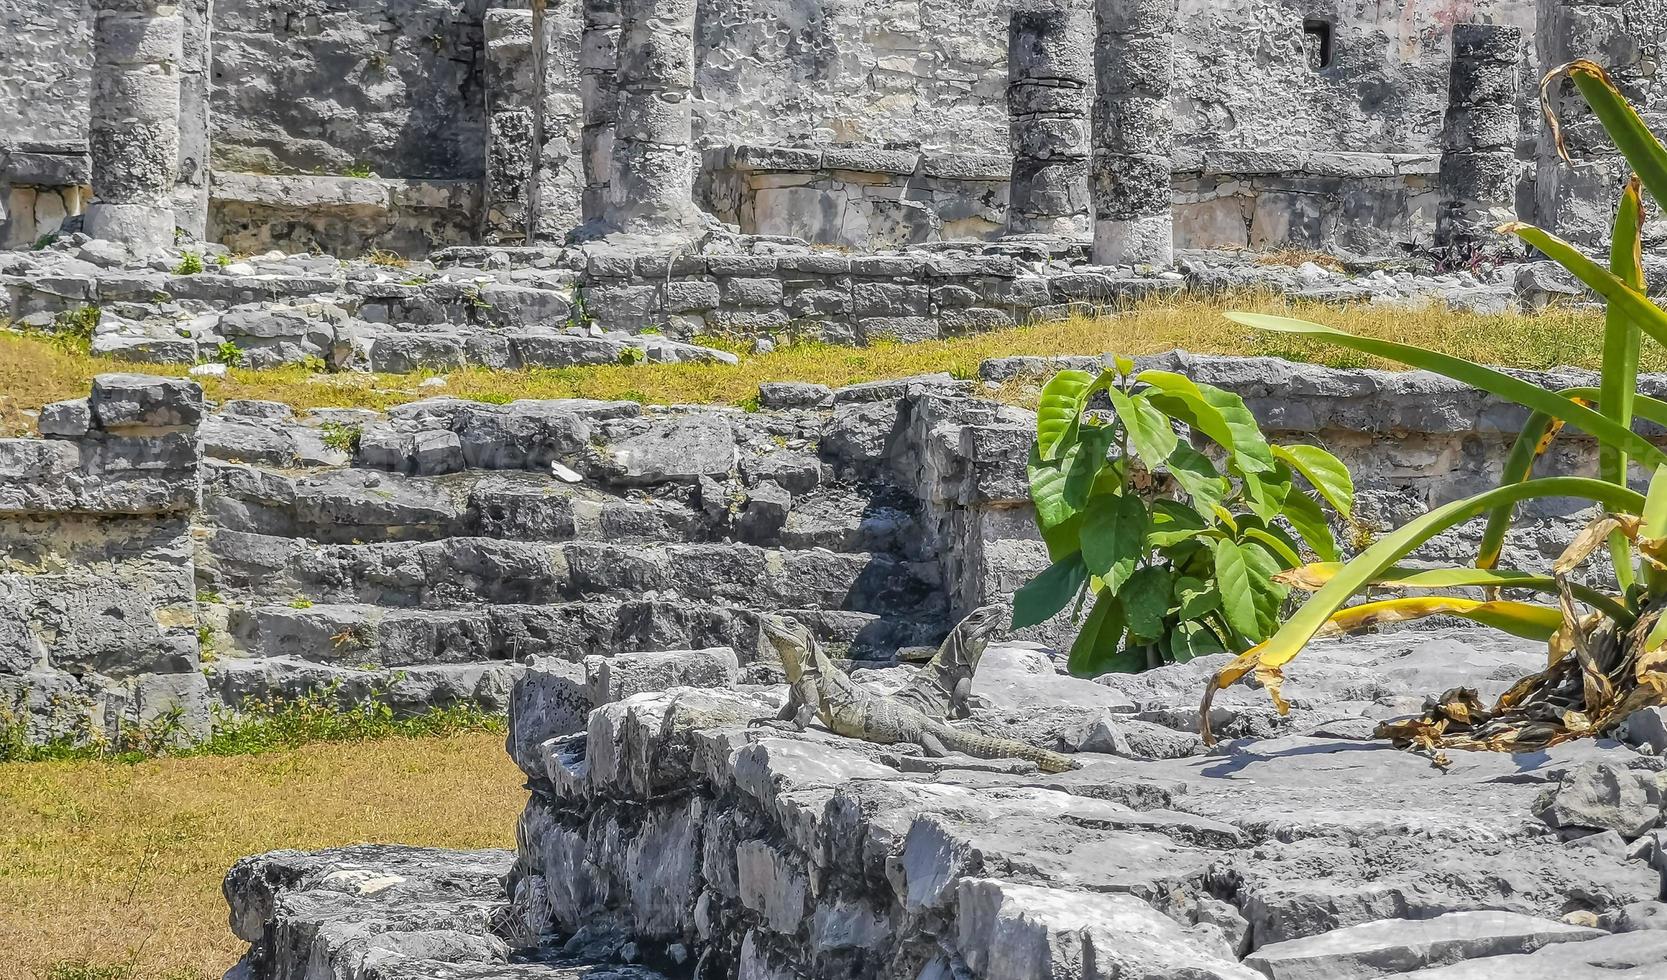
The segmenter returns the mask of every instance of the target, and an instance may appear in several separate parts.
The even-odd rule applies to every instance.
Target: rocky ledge
[[[234,928],[254,945],[244,965],[248,977],[567,976],[574,963],[611,963],[698,977],[1118,978],[1254,980],[1659,977],[1667,973],[1666,761],[1649,742],[1658,713],[1638,719],[1629,741],[1585,741],[1525,755],[1455,753],[1446,767],[1369,739],[1376,720],[1408,713],[1427,695],[1465,681],[1492,695],[1544,654],[1471,631],[1402,633],[1315,646],[1290,672],[1291,716],[1274,716],[1263,692],[1239,685],[1216,701],[1220,725],[1243,736],[1207,752],[1190,728],[1201,683],[1218,658],[1091,682],[1062,676],[1047,650],[1020,644],[990,647],[975,682],[974,728],[1078,753],[1079,770],[1046,776],[1024,763],[920,756],[915,749],[749,725],[781,704],[784,688],[737,683],[634,693],[593,709],[579,733],[546,710],[513,710],[511,746],[529,777],[530,799],[517,828],[518,852],[458,854],[389,847],[245,860],[226,880]],[[856,677],[884,691],[907,679],[909,667],[856,671]]]

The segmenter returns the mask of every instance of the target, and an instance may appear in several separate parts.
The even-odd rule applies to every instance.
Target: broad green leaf
[[[1179,502],[1162,499],[1152,501],[1150,514],[1151,524],[1146,538],[1148,545],[1157,548],[1167,547],[1194,538],[1208,526],[1206,521],[1196,510]]]
[[[1213,585],[1193,577],[1185,576],[1177,579],[1174,588],[1175,597],[1178,601],[1177,615],[1182,620],[1192,620],[1197,619],[1220,607],[1221,596]]]
[[[1198,389],[1207,403],[1218,411],[1233,435],[1233,442],[1225,447],[1231,451],[1235,463],[1242,473],[1252,475],[1272,472],[1274,466],[1273,455],[1256,419],[1239,395],[1208,384],[1198,384]]]
[[[1064,502],[1075,510],[1086,506],[1097,478],[1106,465],[1108,451],[1116,436],[1115,427],[1084,422],[1079,430],[1076,444],[1072,446],[1063,462],[1066,474],[1063,490]]]
[[[1088,579],[1088,572],[1080,554],[1075,552],[1055,562],[1016,592],[1013,601],[1013,628],[1017,629],[1045,622],[1068,606]]]
[[[1340,559],[1340,554],[1333,531],[1318,503],[1304,493],[1297,491],[1287,495],[1281,513],[1312,551],[1324,561],[1336,561]]]
[[[1167,469],[1191,499],[1195,508],[1202,512],[1207,512],[1219,505],[1230,489],[1227,480],[1219,474],[1214,465],[1205,455],[1184,442],[1180,442],[1171,453],[1166,464]]]
[[[1155,641],[1161,637],[1163,630],[1163,619],[1168,610],[1172,592],[1171,572],[1163,566],[1149,565],[1134,572],[1118,593],[1126,618],[1129,631],[1144,640]]]
[[[1277,463],[1275,470],[1270,473],[1257,474],[1253,478],[1240,473],[1245,489],[1244,502],[1256,517],[1265,522],[1271,522],[1280,514],[1285,500],[1295,489],[1291,479],[1289,466]]]
[[[1096,380],[1096,376],[1085,371],[1063,370],[1054,375],[1044,387],[1039,400],[1037,412],[1037,445],[1041,460],[1053,460],[1069,446],[1060,446],[1068,434],[1074,434],[1089,390]]]
[[[1318,446],[1300,445],[1272,446],[1272,455],[1288,464],[1317,490],[1321,496],[1341,515],[1348,517],[1352,512],[1354,489],[1352,478],[1345,465],[1332,454]]]
[[[1093,609],[1084,621],[1070,650],[1068,665],[1069,673],[1079,677],[1091,677],[1110,672],[1138,672],[1147,666],[1144,656],[1139,657],[1137,663],[1123,654],[1122,645],[1124,630],[1121,606],[1117,598],[1101,589],[1096,595]]]
[[[1164,466],[1179,440],[1174,432],[1169,418],[1153,405],[1144,394],[1130,396],[1114,388],[1108,388],[1107,395],[1127,433],[1133,449],[1149,470],[1156,471]]]
[[[1564,68],[1605,130],[1659,205],[1667,207],[1667,152],[1639,115],[1597,63],[1582,59],[1569,64]],[[1560,133],[1553,131],[1560,151],[1562,150]]]
[[[1136,379],[1154,389],[1146,394],[1155,406],[1168,415],[1186,422],[1194,429],[1230,452],[1233,450],[1234,432],[1220,412],[1205,397],[1199,386],[1184,376],[1171,372],[1148,370],[1138,375]]]
[[[1259,630],[1253,638],[1259,640],[1273,633],[1279,625],[1279,613],[1282,605],[1289,592],[1288,588],[1276,582],[1274,577],[1286,568],[1270,552],[1258,547],[1241,546],[1240,550],[1249,571]]]
[[[1119,374],[1126,377],[1134,372],[1135,363],[1132,359],[1121,355],[1113,355],[1113,362]]]
[[[1280,563],[1280,569],[1293,568],[1303,564],[1300,554],[1285,541],[1272,533],[1270,529],[1251,527],[1243,530],[1243,537],[1262,546],[1264,551]]]
[[[1226,648],[1217,634],[1204,623],[1183,620],[1169,635],[1169,646],[1171,659],[1178,663],[1183,663],[1199,657],[1225,652]]]
[[[1102,580],[1109,591],[1115,595],[1134,570],[1137,562],[1143,553],[1148,521],[1145,509],[1137,498],[1128,495],[1107,494],[1096,496],[1085,511],[1082,533],[1083,558],[1089,571]]]
[[[1032,502],[1036,507],[1038,524],[1044,530],[1060,525],[1075,515],[1076,510],[1066,502],[1064,493],[1066,474],[1060,461],[1045,461],[1040,458],[1038,445],[1032,444],[1027,468],[1027,474]]]
[[[1047,547],[1050,561],[1056,561],[1072,553],[1080,550],[1080,534],[1083,518],[1079,512],[1061,523],[1041,530],[1041,535]]]
[[[1563,420],[1602,440],[1607,440],[1621,446],[1652,467],[1667,463],[1667,455],[1641,437],[1600,414],[1556,393],[1503,373],[1456,357],[1414,346],[1350,334],[1313,322],[1264,314],[1231,312],[1226,314],[1229,319],[1258,329],[1309,336],[1326,342],[1372,354],[1438,373]],[[1663,323],[1663,332],[1667,336],[1667,315],[1656,310]]]
[[[1563,497],[1590,499],[1617,513],[1640,513],[1645,499],[1635,492],[1600,480],[1576,477],[1550,477],[1496,488],[1431,510],[1378,540],[1345,567],[1301,607],[1269,641],[1244,653],[1217,674],[1214,684],[1220,688],[1234,682],[1252,669],[1277,670],[1294,658],[1334,613],[1372,580],[1429,539],[1496,506],[1529,499]],[[1221,582],[1225,604],[1230,586]]]
[[[1213,543],[1216,582],[1221,598],[1221,610],[1229,625],[1240,634],[1248,638],[1256,638],[1262,634],[1257,611],[1255,586],[1251,583],[1252,570],[1240,547],[1233,540],[1223,539]]]

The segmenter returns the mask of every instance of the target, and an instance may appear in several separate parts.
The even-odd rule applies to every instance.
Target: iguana
[[[833,733],[882,745],[918,743],[928,756],[938,757],[954,751],[984,759],[1017,758],[1035,762],[1044,772],[1063,772],[1079,766],[1067,756],[1012,740],[995,738],[958,729],[891,698],[865,689],[832,663],[806,628],[791,619],[766,617],[766,634],[781,654],[795,693],[789,695],[789,708],[797,701],[808,702],[810,695],[798,693],[808,678],[816,684],[815,714]],[[795,707],[793,717],[809,719],[802,707]],[[792,661],[798,661],[798,678],[794,681]]]
[[[951,630],[932,659],[909,686],[896,694],[897,700],[933,718],[963,719],[971,716],[970,696],[973,677],[988,642],[1003,622],[1005,611],[1001,606],[990,605],[977,608]]]
[[[812,719],[819,715],[820,697],[816,675],[818,669],[806,654],[816,643],[806,629],[795,622],[767,616],[761,618],[762,631],[781,661],[789,683],[789,694],[786,703],[773,719],[756,719],[749,724],[764,724],[772,721],[788,723],[801,732]],[[823,724],[829,724],[828,719],[823,717]]]

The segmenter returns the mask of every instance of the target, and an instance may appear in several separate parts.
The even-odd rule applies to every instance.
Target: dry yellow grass
[[[190,980],[219,977],[245,949],[230,933],[219,888],[224,872],[243,855],[288,847],[308,849],[361,841],[456,847],[513,847],[513,823],[525,799],[521,777],[505,754],[501,735],[471,735],[445,739],[407,739],[310,746],[288,752],[236,757],[160,759],[133,765],[99,762],[0,764],[0,980],[69,980],[103,975],[121,980]],[[115,969],[103,974],[74,964]]]
[[[281,400],[297,407],[384,407],[440,394],[501,402],[521,398],[629,398],[658,403],[745,403],[763,381],[794,380],[840,385],[942,370],[970,378],[984,358],[1024,354],[1153,353],[1178,347],[1201,353],[1270,354],[1340,366],[1385,365],[1353,353],[1292,337],[1258,333],[1224,320],[1222,310],[1231,308],[1283,313],[1320,320],[1347,330],[1430,346],[1487,363],[1539,368],[1565,364],[1596,367],[1601,351],[1601,320],[1595,313],[1557,310],[1537,315],[1480,316],[1434,308],[1413,310],[1294,304],[1270,297],[1246,296],[1224,300],[1190,299],[1146,301],[1120,315],[1027,326],[924,343],[853,348],[814,344],[791,345],[761,356],[745,355],[738,366],[638,365],[508,371],[469,369],[450,372],[443,387],[418,387],[430,375],[314,374],[296,366],[266,371],[233,370],[225,379],[202,379],[209,399],[256,398]],[[37,339],[0,334],[0,433],[32,431],[27,412],[51,401],[85,395],[93,374],[119,369],[182,376],[184,366],[134,365],[65,352]],[[1645,352],[1645,369],[1667,369],[1667,357],[1654,348]]]

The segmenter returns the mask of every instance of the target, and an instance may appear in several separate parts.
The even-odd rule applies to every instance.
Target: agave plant
[[[1214,676],[1205,693],[1201,727],[1208,741],[1209,703],[1215,692],[1254,671],[1282,713],[1288,708],[1280,692],[1284,668],[1315,636],[1438,614],[1458,615],[1548,644],[1548,668],[1517,683],[1488,709],[1468,690],[1449,691],[1420,718],[1380,727],[1380,735],[1438,753],[1441,748],[1532,749],[1609,729],[1637,708],[1667,702],[1667,620],[1659,615],[1667,593],[1667,453],[1632,431],[1634,416],[1667,425],[1667,403],[1636,392],[1641,335],[1667,345],[1667,314],[1645,296],[1641,260],[1642,192],[1667,205],[1667,152],[1598,64],[1579,60],[1548,73],[1540,88],[1550,131],[1562,153],[1561,132],[1545,92],[1558,78],[1569,77],[1635,172],[1621,195],[1607,269],[1554,235],[1519,221],[1501,227],[1551,257],[1607,301],[1600,386],[1553,392],[1474,363],[1424,348],[1347,334],[1318,323],[1257,314],[1228,314],[1233,320],[1265,330],[1297,334],[1442,374],[1525,406],[1532,415],[1509,455],[1498,488],[1436,508],[1376,542],[1348,563],[1311,564],[1281,575],[1282,582],[1314,593],[1274,636],[1233,660]],[[1604,510],[1543,576],[1497,567],[1518,503],[1552,497],[1587,499]],[[1413,569],[1396,564],[1438,533],[1485,514],[1489,519],[1474,567]],[[1566,423],[1594,437],[1600,445],[1599,478],[1533,476],[1533,467]],[[1569,576],[1591,553],[1606,546],[1616,574],[1609,588],[1595,589],[1572,582]],[[1485,599],[1427,594],[1345,606],[1369,587],[1428,590],[1482,587]],[[1628,469],[1634,463],[1654,475],[1644,496],[1629,488]],[[1549,597],[1539,602],[1499,598],[1507,590]]]

